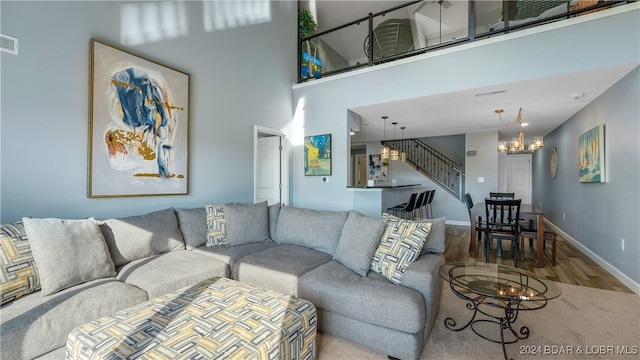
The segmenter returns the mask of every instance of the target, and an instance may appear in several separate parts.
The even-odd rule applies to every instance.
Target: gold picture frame
[[[188,191],[189,107],[190,76],[186,73],[133,54],[114,46],[91,38],[89,152],[88,177],[88,196],[92,198],[167,195],[186,195]]]

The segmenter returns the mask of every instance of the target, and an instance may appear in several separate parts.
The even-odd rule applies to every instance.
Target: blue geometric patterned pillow
[[[206,211],[207,233],[207,239],[206,246],[210,247],[226,245],[226,237],[227,233],[226,228],[226,224],[224,214],[224,205],[217,205],[205,204]]]
[[[1,304],[10,302],[22,296],[27,295],[41,289],[39,274],[33,258],[32,253],[22,221],[18,221],[10,224],[4,224],[0,225],[0,261],[2,264],[0,272]]]
[[[402,277],[406,268],[414,261],[418,258],[425,243],[432,225],[430,222],[424,223],[403,219],[389,215],[387,219],[387,224],[384,231],[380,243],[374,253],[371,266],[371,270],[385,277],[396,284],[401,284]]]

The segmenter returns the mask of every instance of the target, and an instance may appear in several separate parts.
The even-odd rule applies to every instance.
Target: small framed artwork
[[[307,136],[304,140],[304,160],[305,176],[322,176],[331,175],[332,170],[331,157],[331,134],[325,134],[323,135]]]
[[[605,172],[604,133],[604,125],[600,125],[586,132],[579,137],[579,162],[578,166],[579,174],[579,181],[587,183],[592,182],[605,182]]]
[[[190,76],[183,72],[140,57],[119,48],[91,39],[90,105],[88,184],[88,196],[92,198],[157,195],[187,195],[188,169],[188,140]]]
[[[379,181],[386,181],[388,172],[388,158],[383,159],[380,154],[369,154],[369,179]]]

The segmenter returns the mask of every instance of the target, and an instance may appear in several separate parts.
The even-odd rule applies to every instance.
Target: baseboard
[[[568,240],[573,245],[590,258],[621,282],[636,294],[640,295],[640,284],[636,282],[625,274],[620,271],[612,265],[579,242],[568,234],[563,231],[557,226],[546,219],[545,222],[558,234],[564,239]]]

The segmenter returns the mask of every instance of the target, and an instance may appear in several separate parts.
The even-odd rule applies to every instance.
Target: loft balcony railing
[[[557,21],[638,1],[639,0],[610,0],[606,1],[588,0],[481,0],[444,0],[440,1],[420,0],[410,2],[376,13],[372,13],[341,26],[300,39],[298,43],[298,82],[345,72],[421,54],[443,48],[480,40],[518,30]]]

